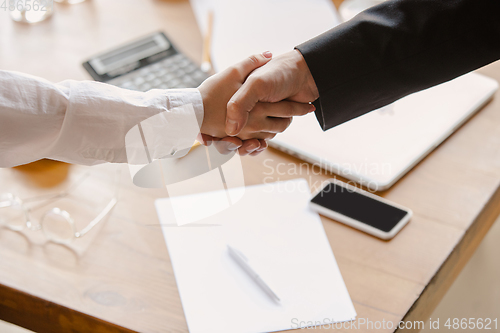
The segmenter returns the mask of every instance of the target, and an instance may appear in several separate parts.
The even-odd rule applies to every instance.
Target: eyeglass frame
[[[64,197],[68,195],[86,179],[89,175],[89,173],[84,174],[76,183],[66,190],[54,195],[47,195],[25,199],[24,201],[19,197],[9,192],[1,194],[2,195],[10,196],[10,200],[0,201],[0,209],[13,206],[12,203],[16,202],[21,208],[25,217],[25,226],[15,227],[6,223],[6,227],[15,231],[22,231],[26,228],[32,231],[37,231],[41,230],[46,238],[50,241],[57,243],[66,244],[70,243],[74,240],[82,237],[103,220],[105,216],[109,214],[116,204],[118,200],[119,177],[121,173],[118,169],[115,176],[115,192],[113,197],[102,211],[85,227],[81,230],[77,232],[74,220],[68,212],[57,207],[54,207],[48,210],[43,213],[38,224],[34,225],[31,220],[29,212],[38,208],[27,208],[25,205],[25,201],[38,201],[40,200],[47,201]],[[58,239],[51,237],[43,227],[43,221],[48,214],[55,214],[61,217],[70,225],[72,232],[72,237],[67,240]],[[40,197],[47,197],[49,198],[40,199]],[[10,205],[6,205],[5,203],[10,203]]]

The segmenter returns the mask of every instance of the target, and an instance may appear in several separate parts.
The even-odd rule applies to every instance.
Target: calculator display
[[[163,33],[156,33],[132,42],[128,44],[114,49],[114,50],[95,56],[83,65],[96,80],[105,82],[109,80],[134,70],[148,65],[160,59],[178,53]]]
[[[127,49],[122,52],[121,53],[106,57],[101,59],[102,64],[107,65],[134,55],[141,52],[142,51],[153,49],[157,44],[155,40]]]

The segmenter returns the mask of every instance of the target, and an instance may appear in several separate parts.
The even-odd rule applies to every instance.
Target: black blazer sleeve
[[[317,108],[316,115],[323,131],[390,103],[409,94],[449,80],[483,66],[500,58],[500,0],[391,0],[371,8],[348,21],[297,47],[304,57],[318,88],[320,97],[315,103]]]

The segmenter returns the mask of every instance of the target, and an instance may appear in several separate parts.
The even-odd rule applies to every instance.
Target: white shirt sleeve
[[[44,158],[48,158],[77,164],[92,165],[106,162],[121,163],[127,162],[125,139],[126,135],[132,128],[148,118],[161,120],[154,125],[162,131],[161,140],[149,140],[147,148],[152,157],[157,158],[171,152],[191,146],[197,133],[182,130],[188,127],[193,128],[193,118],[197,121],[196,125],[199,130],[203,120],[203,102],[198,89],[188,89],[168,90],[154,89],[147,92],[136,92],[93,81],[74,81],[70,80],[55,84],[40,78],[15,72],[0,71],[0,167],[9,167],[27,163]],[[150,118],[160,114],[161,117]]]

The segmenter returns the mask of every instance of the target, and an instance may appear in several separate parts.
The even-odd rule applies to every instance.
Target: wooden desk
[[[500,92],[495,99],[392,188],[381,195],[413,209],[415,216],[394,240],[384,242],[323,217],[323,224],[359,317],[374,321],[426,320],[482,239],[500,211]],[[164,191],[135,188],[124,176],[121,200],[110,217],[84,245],[75,243],[73,250],[44,243],[30,233],[20,234],[0,228],[0,318],[39,332],[83,331],[88,332],[188,332],[167,250],[160,229],[152,225],[159,223],[153,205],[155,199],[167,195]],[[0,12],[0,68],[25,72],[55,81],[67,79],[89,79],[80,64],[88,57],[115,45],[157,30],[166,31],[175,44],[190,57],[200,61],[202,41],[188,1],[120,0],[94,0],[73,6],[56,5],[56,12],[50,21],[31,26],[11,22],[6,12]],[[270,149],[256,158],[243,157],[246,182],[250,184],[304,177],[314,186],[331,176],[323,172],[319,175],[306,172],[307,164],[274,150]],[[89,180],[87,193],[90,198],[101,188],[108,188],[113,167],[108,165],[92,169],[96,176]],[[25,174],[12,170],[0,170],[2,190],[9,181],[29,192],[44,192],[27,181]],[[500,63],[495,63],[479,71],[500,81]],[[274,174],[266,180],[267,165],[280,166],[281,175]],[[88,169],[74,166],[69,171],[72,179]]]

